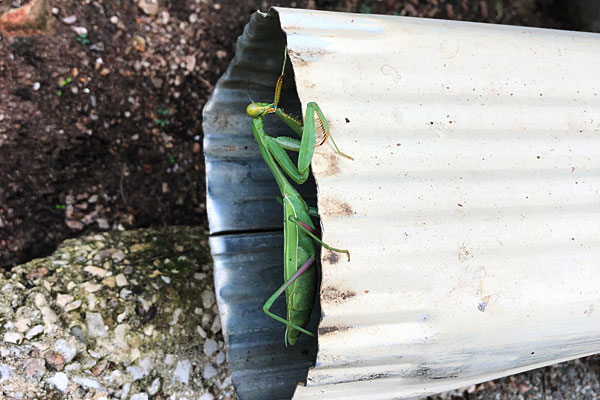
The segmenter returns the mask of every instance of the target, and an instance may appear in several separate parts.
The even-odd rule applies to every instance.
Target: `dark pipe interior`
[[[218,83],[211,99],[204,110],[205,150],[207,178],[207,200],[211,237],[210,241],[215,267],[215,284],[225,339],[228,346],[228,362],[239,398],[243,400],[266,399],[290,399],[298,382],[305,382],[309,367],[316,362],[317,340],[302,334],[296,345],[285,348],[284,342],[285,326],[265,315],[261,307],[267,299],[283,282],[283,235],[282,231],[283,211],[276,198],[281,196],[272,175],[260,155],[252,135],[250,121],[244,111],[251,98],[255,101],[268,102],[273,100],[275,84],[281,72],[286,38],[280,27],[279,20],[275,11],[267,15],[255,13],[237,44],[236,55],[228,70]],[[288,59],[280,104],[290,115],[301,117],[301,107],[296,89],[292,64]],[[272,136],[294,136],[293,131],[272,114],[264,118],[266,132]],[[297,188],[309,205],[316,205],[316,186],[312,177],[308,182]],[[308,329],[315,333],[320,317],[318,295]],[[285,300],[282,296],[271,309],[278,315],[285,316]],[[290,154],[295,163],[297,156]]]

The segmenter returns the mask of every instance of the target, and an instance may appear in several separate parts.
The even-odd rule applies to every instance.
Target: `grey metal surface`
[[[244,113],[250,97],[257,101],[269,101],[273,99],[275,82],[281,71],[285,40],[277,19],[255,12],[238,41],[235,58],[217,85],[203,112],[204,145],[207,183],[207,209],[211,236],[210,245],[214,261],[215,286],[228,353],[228,361],[238,396],[242,400],[290,399],[298,382],[306,381],[307,371],[316,358],[316,340],[303,336],[294,347],[284,348],[284,326],[263,313],[262,306],[266,300],[283,282],[283,261],[282,209],[275,199],[280,195],[272,175],[260,155],[252,135],[250,119]],[[293,82],[293,73],[290,68],[284,84],[282,102],[287,111],[299,116],[300,105]],[[289,135],[290,129],[273,116],[265,119],[265,128],[272,136]],[[302,186],[299,191],[309,203],[316,204],[316,189],[313,178]],[[315,331],[320,313],[317,305],[309,329]],[[276,314],[285,315],[284,298],[275,307]]]
[[[240,399],[291,399],[296,383],[305,381],[308,369],[314,362],[316,355],[316,341],[303,335],[295,346],[284,347],[284,330],[282,324],[266,316],[261,309],[264,302],[281,284],[283,247],[283,235],[279,232],[266,233],[234,234],[212,237],[209,241],[214,262],[216,288],[224,335],[228,345],[228,361],[234,383]],[[282,298],[273,309],[278,315],[285,315],[285,303]],[[316,309],[308,329],[314,331],[318,322],[319,310]]]

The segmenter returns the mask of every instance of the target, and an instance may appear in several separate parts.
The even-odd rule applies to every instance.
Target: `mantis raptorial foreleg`
[[[283,82],[287,53],[286,49],[282,71],[276,85],[274,103],[251,103],[247,108],[247,114],[252,117],[260,117],[274,113],[295,132],[300,136],[301,140],[289,137],[274,137],[267,136],[265,146],[273,156],[275,160],[291,179],[298,184],[303,184],[308,179],[310,166],[316,144],[316,133],[318,128],[323,137],[319,145],[321,145],[329,138],[340,156],[353,160],[353,158],[340,151],[330,132],[328,124],[320,107],[315,101],[307,104],[304,122],[297,119],[286,113],[278,106]],[[285,150],[298,152],[298,161],[296,166],[291,160]]]

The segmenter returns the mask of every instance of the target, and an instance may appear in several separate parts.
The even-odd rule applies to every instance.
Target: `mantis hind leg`
[[[322,246],[329,250],[340,253],[345,253],[347,256],[349,262],[350,260],[350,254],[348,250],[334,248],[328,245],[321,240],[310,231],[313,229],[309,229],[306,224],[301,221],[293,215],[289,217],[289,221],[297,225],[299,229],[300,229],[308,235]]]
[[[314,337],[315,335],[309,331],[285,319],[270,312],[270,308],[278,297],[297,279],[307,270],[312,266],[315,260],[315,257],[310,257],[279,289],[272,294],[263,306],[263,310],[267,315],[291,328],[295,329],[301,332],[310,336]],[[287,329],[286,331],[286,347],[287,345]]]

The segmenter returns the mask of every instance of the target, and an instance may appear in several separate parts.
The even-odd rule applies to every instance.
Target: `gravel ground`
[[[479,400],[487,400],[516,399],[520,400],[533,399],[541,399],[545,400],[556,399],[600,399],[600,355],[579,359],[534,370],[457,390],[430,397],[431,400],[456,400],[460,399]]]
[[[133,400],[188,399],[193,400],[234,399],[213,287],[212,271],[205,231],[201,228],[169,228],[158,230],[104,233],[65,241],[52,256],[27,263],[0,277],[0,392],[3,399],[129,399]]]

